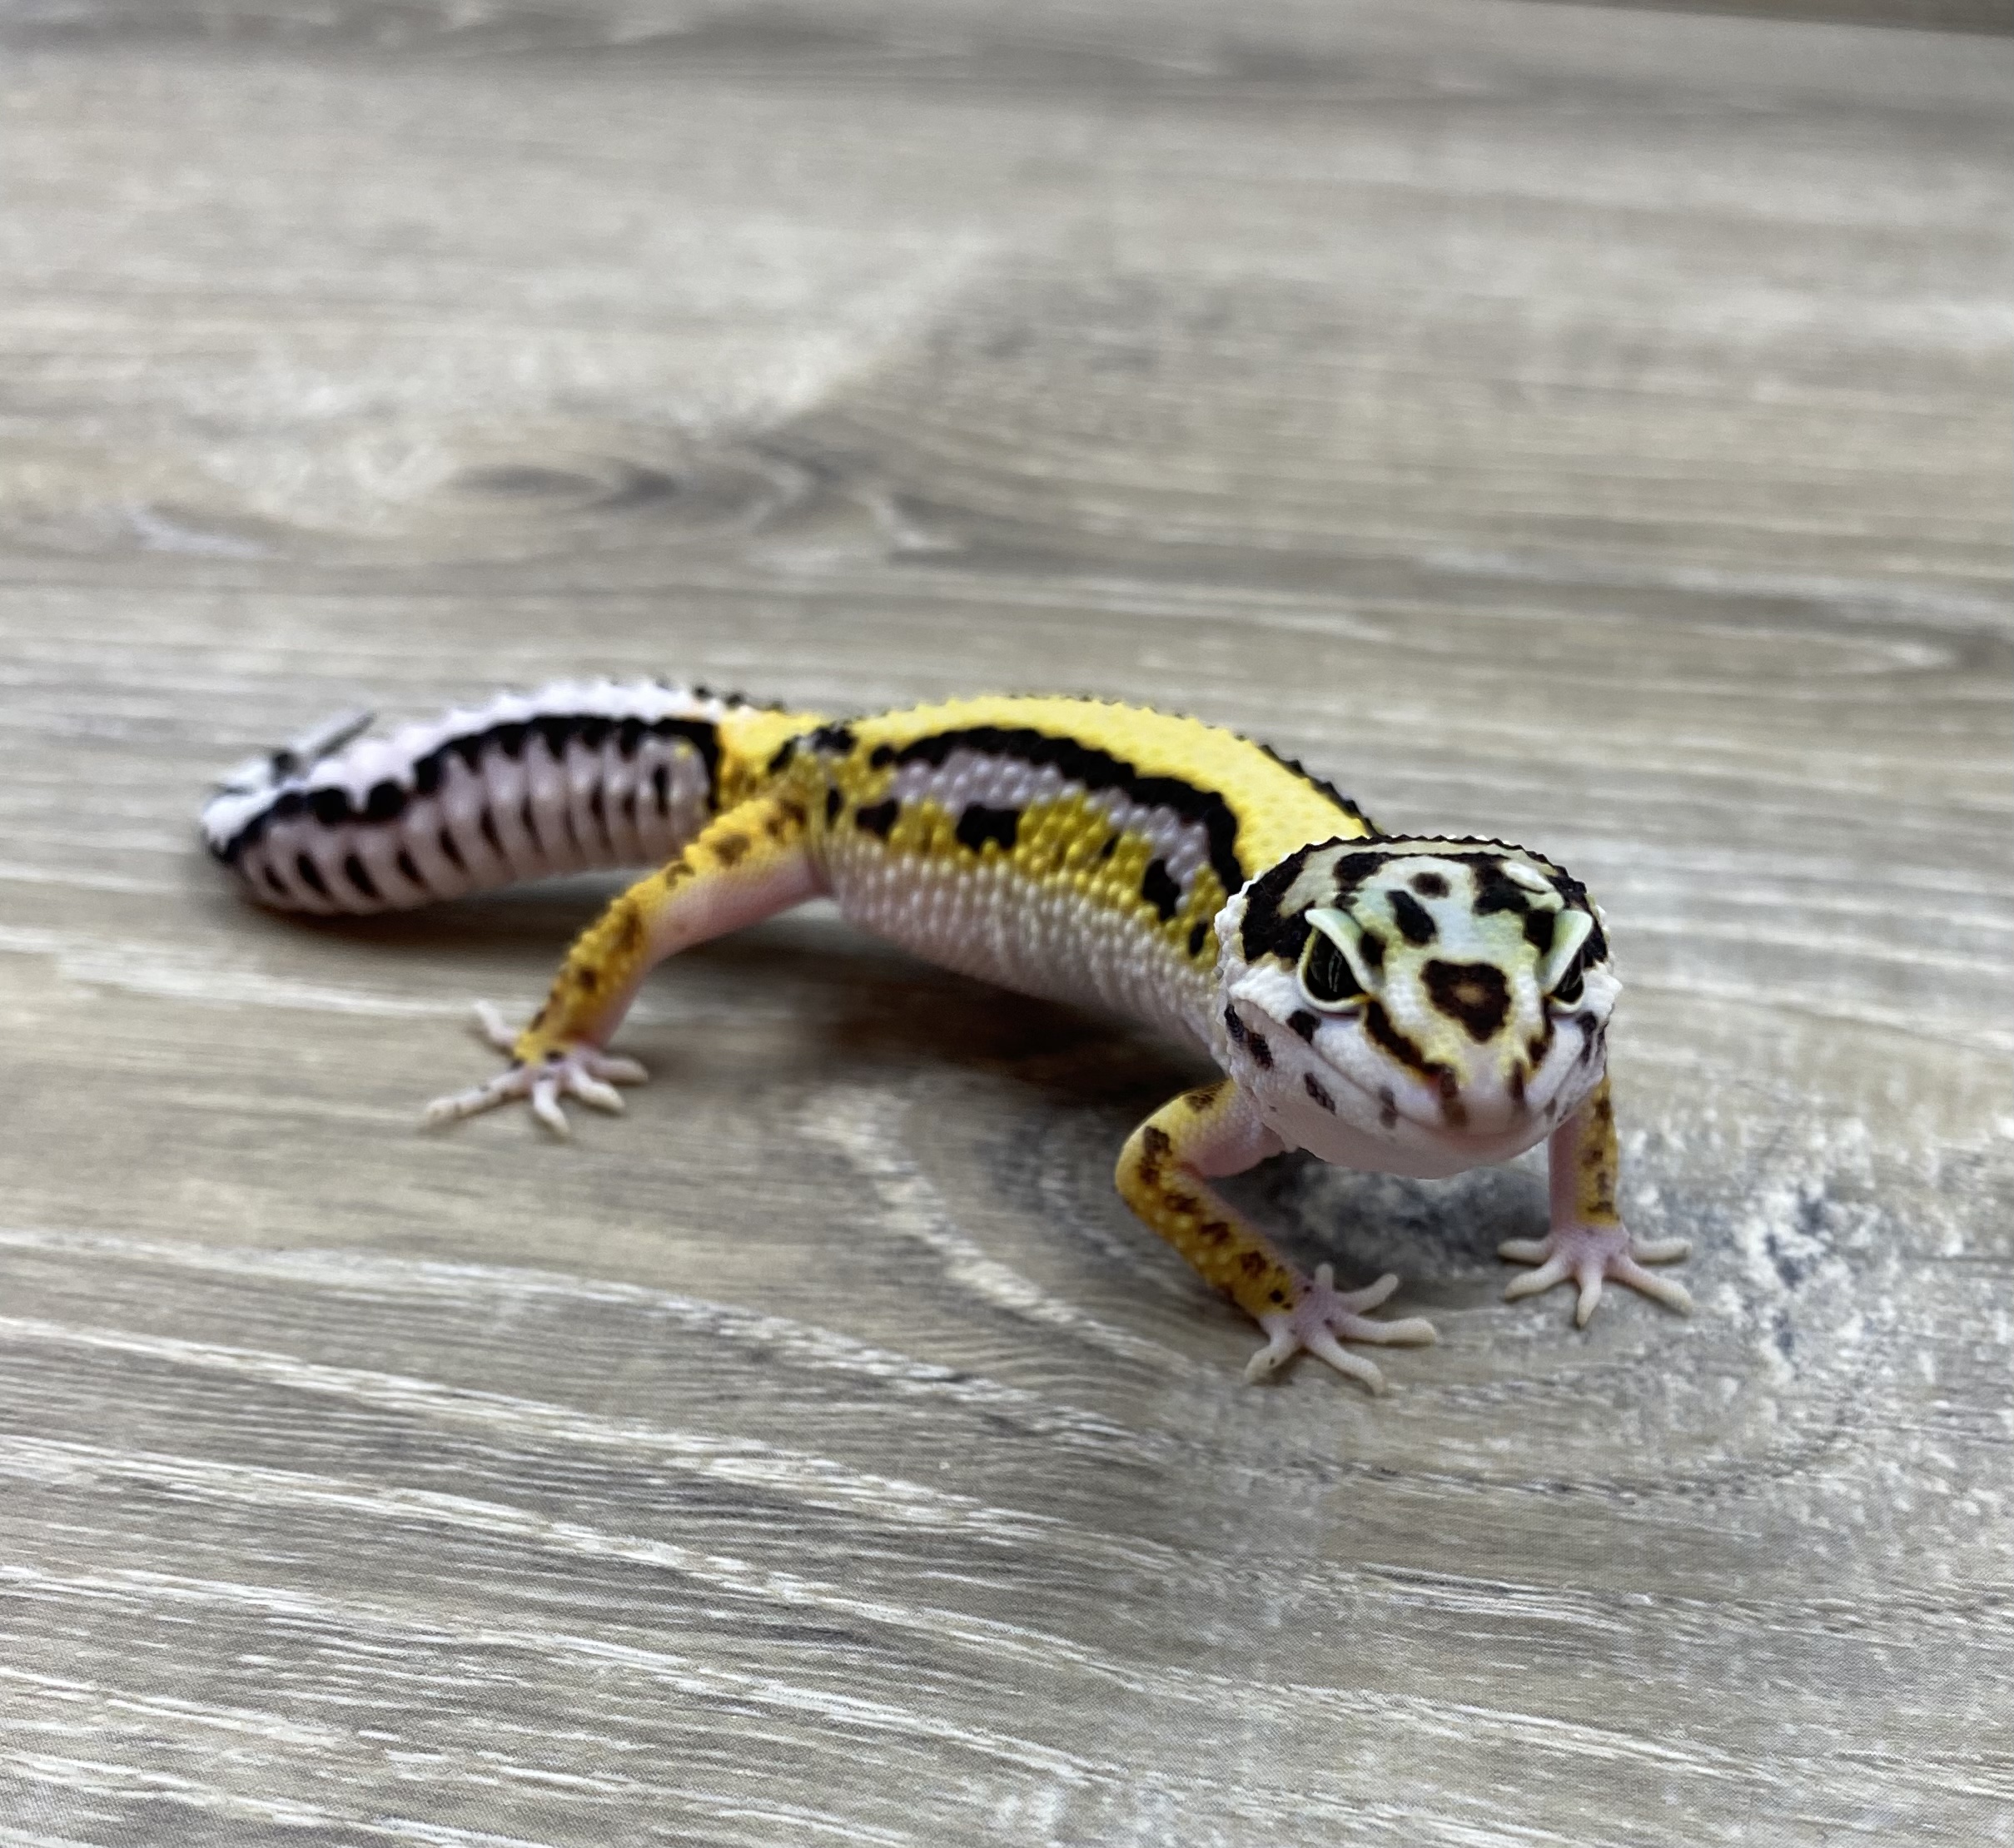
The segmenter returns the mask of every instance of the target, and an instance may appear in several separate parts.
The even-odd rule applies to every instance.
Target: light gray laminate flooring
[[[2009,1098],[2008,40],[1797,20],[1482,1],[957,3],[953,1],[0,4],[0,999],[8,1036],[0,1145],[0,1848],[262,1844],[1575,1848],[2014,1842],[2014,1101]],[[1241,1193],[1305,1260],[1397,1272],[1441,1344],[1390,1355],[1382,1401],[1305,1362],[1269,1389],[1238,1384],[1256,1334],[1126,1214],[1109,1181],[1126,1131],[1196,1068],[1141,1036],[923,968],[812,910],[660,971],[622,1037],[654,1081],[558,1146],[520,1112],[420,1134],[420,1100],[488,1071],[468,1001],[529,1008],[605,881],[331,928],[249,908],[197,851],[191,817],[213,772],[361,696],[400,718],[501,686],[591,671],[687,677],[838,713],[971,689],[1081,690],[1196,711],[1305,757],[1391,828],[1506,837],[1562,858],[1604,902],[1629,986],[1613,1046],[1634,1225],[1693,1239],[1692,1319],[1619,1294],[1579,1334],[1565,1294],[1506,1306],[1494,1243],[1543,1224],[1534,1165],[1420,1184],[1276,1162]]]

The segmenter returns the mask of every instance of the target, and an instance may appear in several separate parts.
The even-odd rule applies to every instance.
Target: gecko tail
[[[207,849],[261,903],[283,910],[349,915],[406,909],[544,876],[657,863],[675,853],[702,828],[719,803],[723,718],[746,701],[657,683],[559,682],[528,694],[510,694],[372,738],[370,713],[346,711],[279,749],[247,759],[221,778],[200,816]]]

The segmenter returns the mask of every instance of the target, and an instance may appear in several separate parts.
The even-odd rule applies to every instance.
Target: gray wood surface
[[[1509,3],[1032,4],[127,4],[0,6],[0,992],[10,1032],[0,1169],[0,1845],[1358,1844],[1420,1848],[2014,1842],[2014,1100],[2009,1098],[2007,44],[1774,20]],[[1630,985],[1614,1045],[1634,1225],[1694,1238],[1693,1320],[1618,1299],[1577,1334],[1564,1295],[1507,1307],[1493,1244],[1542,1221],[1531,1165],[1426,1185],[1275,1163],[1246,1193],[1306,1258],[1399,1272],[1443,1344],[1392,1355],[1382,1402],[1305,1363],[1269,1390],[1237,1384],[1254,1334],[1128,1217],[1108,1184],[1122,1135],[1188,1068],[1137,1036],[922,969],[810,912],[698,952],[655,977],[623,1042],[657,1073],[629,1112],[553,1146],[520,1114],[420,1135],[419,1102],[489,1069],[462,1023],[471,996],[527,1006],[604,887],[552,888],[368,926],[306,927],[247,909],[198,855],[191,817],[214,771],[361,694],[400,717],[497,685],[591,669],[676,673],[839,711],[972,688],[1086,689],[1201,712],[1306,756],[1390,827],[1502,834],[1563,857],[1604,898]]]

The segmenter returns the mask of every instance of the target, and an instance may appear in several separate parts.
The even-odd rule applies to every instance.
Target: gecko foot
[[[1343,1348],[1344,1339],[1384,1344],[1425,1344],[1438,1339],[1431,1324],[1419,1317],[1385,1323],[1373,1320],[1365,1313],[1383,1303],[1399,1288],[1399,1279],[1390,1273],[1361,1290],[1339,1292],[1334,1289],[1332,1266],[1321,1264],[1293,1307],[1258,1317],[1269,1341],[1249,1362],[1243,1378],[1250,1384],[1268,1376],[1299,1351],[1305,1350],[1379,1393],[1386,1389],[1383,1374],[1372,1362]]]
[[[1678,1239],[1638,1244],[1622,1225],[1571,1224],[1554,1228],[1544,1239],[1512,1239],[1499,1245],[1499,1255],[1510,1261],[1534,1264],[1538,1269],[1513,1279],[1504,1292],[1506,1300],[1539,1293],[1570,1280],[1577,1285],[1576,1325],[1585,1326],[1601,1297],[1604,1279],[1624,1283],[1680,1313],[1689,1313],[1693,1304],[1688,1292],[1679,1284],[1645,1269],[1644,1264],[1674,1262],[1689,1254],[1689,1241]]]
[[[583,1045],[551,1052],[536,1063],[525,1063],[514,1057],[510,1068],[482,1085],[435,1099],[425,1108],[424,1122],[436,1125],[478,1114],[509,1101],[528,1098],[534,1113],[555,1134],[564,1138],[570,1129],[559,1099],[564,1095],[576,1097],[594,1107],[619,1115],[625,1107],[616,1085],[644,1083],[649,1073],[638,1061]],[[492,1005],[478,1001],[474,1011],[482,1037],[500,1051],[513,1054],[518,1037]]]

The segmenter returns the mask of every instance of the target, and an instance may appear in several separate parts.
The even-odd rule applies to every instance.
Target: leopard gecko
[[[609,1047],[648,970],[677,951],[822,895],[853,923],[947,967],[1027,993],[1116,1011],[1206,1051],[1223,1076],[1171,1099],[1133,1131],[1117,1162],[1116,1187],[1132,1210],[1265,1332],[1246,1378],[1260,1379],[1303,1349],[1377,1390],[1384,1380],[1370,1359],[1342,1344],[1431,1342],[1429,1323],[1374,1317],[1398,1279],[1339,1290],[1327,1264],[1305,1274],[1209,1184],[1292,1148],[1365,1170],[1441,1177],[1549,1143],[1550,1231],[1501,1246],[1504,1257],[1534,1266],[1509,1284],[1512,1298],[1574,1282],[1583,1324],[1612,1278],[1683,1310],[1685,1290],[1644,1266],[1685,1256],[1683,1241],[1634,1242],[1617,1214],[1618,1144],[1606,1071],[1606,1028],[1619,989],[1600,916],[1579,882],[1539,853],[1493,840],[1387,835],[1335,787],[1264,746],[1196,719],[1087,698],[984,696],[838,720],[661,683],[559,683],[373,738],[354,716],[228,774],[201,812],[208,847],[259,902],[287,911],[353,914],[409,907],[547,874],[655,863],[576,939],[539,1011],[517,1032],[483,1005],[477,1017],[510,1063],[499,1076],[428,1106],[438,1123],[520,1100],[563,1135],[564,1096],[613,1111],[644,1071]]]

